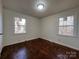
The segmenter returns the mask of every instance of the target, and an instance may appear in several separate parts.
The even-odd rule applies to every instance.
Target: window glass
[[[63,24],[63,22],[64,18],[59,18],[59,25],[62,26]]]
[[[67,25],[74,25],[74,17],[72,16],[68,16],[67,19]]]
[[[62,18],[63,17],[59,18],[59,33],[60,35],[64,35],[73,36],[74,34],[74,16],[67,16],[65,19],[64,17]]]
[[[22,18],[15,17],[15,33],[26,33],[26,28],[25,30],[26,26],[26,19]]]

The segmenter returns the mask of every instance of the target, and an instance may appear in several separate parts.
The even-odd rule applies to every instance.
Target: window
[[[59,34],[62,35],[73,36],[74,34],[74,16],[68,16],[64,18],[64,17],[59,18]]]
[[[26,19],[17,17],[15,17],[15,33],[26,33]]]
[[[2,35],[3,31],[2,26],[3,28],[3,23],[1,17],[0,19],[0,35]]]

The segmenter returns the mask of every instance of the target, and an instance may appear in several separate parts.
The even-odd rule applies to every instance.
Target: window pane
[[[74,25],[74,17],[72,16],[68,16],[67,19],[67,25]]]
[[[22,33],[26,33],[25,28],[25,26],[20,26],[20,31],[18,32]]]
[[[63,35],[67,35],[68,34],[67,31],[67,27],[63,27]]]
[[[59,26],[62,26],[63,24],[63,22],[64,18],[59,18]]]
[[[59,27],[59,34],[63,34],[64,27],[63,29],[63,27]]]
[[[19,25],[20,18],[16,17],[15,18],[15,26]]]
[[[68,27],[64,26],[66,27],[59,27],[59,34],[64,35],[73,36],[73,35],[74,30],[73,32],[74,28],[73,26],[66,26]]]
[[[26,23],[25,19],[21,19],[19,22],[19,25],[25,25]]]
[[[68,26],[67,29],[67,35],[69,35],[73,36],[74,28],[73,26]]]

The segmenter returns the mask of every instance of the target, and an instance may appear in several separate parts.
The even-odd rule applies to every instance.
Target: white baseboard
[[[55,43],[60,44],[60,45],[68,47],[79,51],[79,48],[69,45],[59,41],[51,40],[53,39],[43,38],[44,39],[48,40]]]

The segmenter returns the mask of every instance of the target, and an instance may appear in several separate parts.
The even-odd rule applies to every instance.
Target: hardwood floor
[[[41,38],[37,38],[39,39],[35,39],[28,41],[27,41],[20,43],[12,45],[6,46],[3,48],[1,55],[1,59],[79,59],[79,51],[78,51],[74,49],[69,48],[55,43],[51,42]]]

